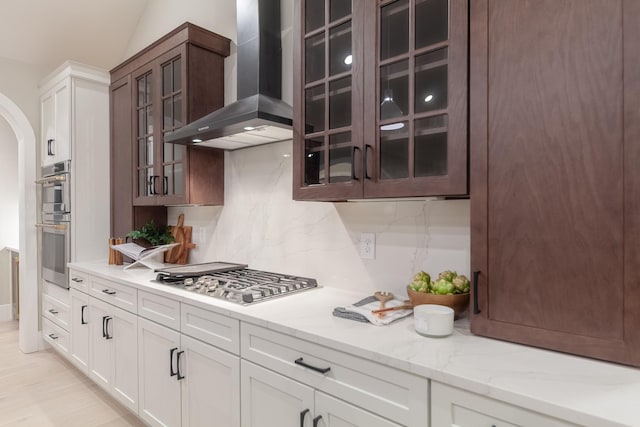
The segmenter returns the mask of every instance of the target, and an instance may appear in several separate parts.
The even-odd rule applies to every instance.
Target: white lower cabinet
[[[181,390],[176,363],[178,357],[177,353],[180,346],[180,333],[140,317],[138,326],[139,380],[140,399],[139,412],[140,417],[153,426],[176,427],[181,425],[181,407],[180,402]]]
[[[182,382],[182,427],[240,427],[240,358],[236,356],[182,334],[181,339],[181,351],[185,352],[180,361],[180,371],[184,378]]]
[[[573,424],[519,407],[502,402],[441,383],[432,381],[431,390],[432,399],[431,403],[432,419],[431,425],[435,427],[539,427],[578,427]]]
[[[330,427],[401,427],[401,425],[380,417],[336,398],[321,392],[315,392],[315,416],[313,420],[315,426]],[[425,422],[424,427],[428,426]]]
[[[138,412],[138,370],[137,329],[138,317],[134,314],[128,312],[92,297],[89,297],[89,377],[100,385],[125,406],[136,413]]]
[[[175,427],[240,427],[240,366],[239,357],[187,336],[169,328],[140,317],[138,333],[139,361],[140,417],[152,426]]]
[[[358,427],[362,426],[371,427],[400,427],[400,425],[383,418],[296,381],[247,361],[242,360],[242,427]]]
[[[46,288],[43,321],[43,338],[113,396],[151,426],[166,427],[537,427],[577,427],[562,420],[437,382],[314,342],[236,319],[218,312],[115,282],[71,271],[71,292]],[[68,331],[63,327],[68,317]]]
[[[346,426],[351,425],[424,427],[428,425],[429,415],[429,393],[428,380],[396,369],[351,355],[314,343],[244,322],[241,327],[241,353],[243,358],[242,381],[243,406],[256,392],[246,390],[265,386],[252,384],[251,373],[259,371],[244,369],[249,366],[244,360],[253,362],[256,369],[260,366],[288,377],[300,386],[308,386],[313,392],[315,410],[309,410],[313,417],[305,421],[305,426]],[[252,427],[251,420],[261,418],[251,413],[253,406],[248,409],[243,407],[243,427]],[[299,392],[285,387],[279,391],[280,395],[299,396]],[[286,425],[300,426],[298,419],[297,425],[289,413]],[[331,405],[330,402],[346,402],[347,406],[336,409],[340,405]],[[261,404],[255,403],[259,410]],[[308,408],[302,406],[301,411]]]
[[[89,325],[88,320],[89,298],[87,294],[70,288],[71,311],[70,318],[70,343],[69,356],[72,363],[84,373],[88,375],[89,349]]]
[[[242,427],[300,427],[304,425],[310,426],[310,420],[315,412],[314,403],[314,390],[310,387],[249,362],[242,359],[241,369],[242,411]],[[308,417],[309,424],[303,424],[303,420],[307,421]]]

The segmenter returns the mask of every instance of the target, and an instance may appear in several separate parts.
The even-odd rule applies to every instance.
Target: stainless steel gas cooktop
[[[218,262],[201,264],[187,265],[156,270],[157,276],[155,281],[178,288],[241,304],[246,305],[319,287],[314,279],[250,269],[246,265]]]

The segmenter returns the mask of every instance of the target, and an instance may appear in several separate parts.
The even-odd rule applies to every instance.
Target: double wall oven
[[[70,240],[71,208],[70,179],[70,160],[46,166],[41,169],[41,178],[37,182],[41,187],[41,211],[40,222],[36,224],[40,231],[39,239],[40,243],[41,277],[48,282],[64,288],[68,288],[67,264],[70,259]]]

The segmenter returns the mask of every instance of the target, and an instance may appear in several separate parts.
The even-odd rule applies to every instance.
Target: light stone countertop
[[[307,340],[489,397],[578,424],[597,427],[620,426],[640,426],[640,369],[472,335],[469,331],[466,319],[457,320],[454,334],[444,338],[427,338],[415,333],[413,317],[404,318],[386,326],[379,326],[333,317],[333,307],[348,305],[367,296],[342,290],[339,283],[322,283],[320,288],[248,306],[244,306],[150,282],[156,275],[146,267],[123,270],[121,266],[110,266],[105,262],[71,263],[70,268],[110,280],[118,281],[146,291],[166,296],[247,322]]]

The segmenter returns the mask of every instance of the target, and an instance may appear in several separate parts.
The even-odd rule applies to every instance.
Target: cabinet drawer
[[[69,333],[52,322],[47,318],[42,318],[42,327],[43,339],[50,344],[53,348],[64,356],[69,358],[69,347],[70,337]]]
[[[69,306],[70,304],[70,298],[68,289],[66,289],[56,285],[50,283],[43,279],[42,286],[42,291],[43,295],[48,295],[54,298],[64,305]]]
[[[70,307],[50,295],[45,294],[43,295],[42,310],[42,315],[56,324],[65,330],[69,332],[70,320]]]
[[[180,330],[184,334],[200,340],[237,355],[240,354],[240,345],[239,320],[234,319],[187,304],[183,303],[181,307],[181,326]]]
[[[89,278],[87,274],[81,273],[70,269],[69,276],[69,284],[70,288],[78,290],[87,293],[89,292],[88,288]]]
[[[137,313],[137,290],[134,288],[107,280],[93,277],[89,277],[89,295],[135,314]]]
[[[578,427],[576,425],[516,406],[440,383],[432,381],[431,389],[432,393],[432,426],[440,426],[473,427],[479,426],[512,427],[536,427],[540,426],[551,427]]]
[[[178,331],[180,330],[180,302],[172,299],[140,290],[138,293],[138,314],[143,317]]]
[[[294,337],[243,322],[241,330],[241,353],[242,357],[339,398],[403,425],[428,425],[428,380],[405,372]],[[329,369],[324,374],[301,364],[321,369]]]

